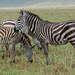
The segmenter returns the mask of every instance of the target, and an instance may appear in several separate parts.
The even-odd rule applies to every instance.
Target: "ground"
[[[23,50],[21,57],[19,54],[19,45],[16,46],[16,55],[15,57],[16,61],[14,65],[14,63],[10,64],[9,62],[9,58],[6,49],[5,52],[5,59],[2,59],[2,51],[0,47],[0,75],[75,75],[75,51],[74,49],[70,43],[69,43],[65,45],[57,46],[49,45],[49,52],[50,64],[48,67],[46,64],[46,58],[45,58],[43,50],[38,50],[36,46],[33,50],[33,62],[32,64],[28,62],[28,61],[24,53],[24,52]],[[38,15],[44,20],[46,20],[54,22],[58,22],[70,20],[75,20],[75,9],[73,8],[74,9],[70,8],[65,8],[67,9],[30,9],[28,10],[27,8],[27,10],[32,12]],[[19,9],[17,10],[0,10],[0,24],[3,20],[8,19],[14,19],[16,20],[18,18],[19,14]],[[31,37],[31,39],[33,45],[33,40]]]

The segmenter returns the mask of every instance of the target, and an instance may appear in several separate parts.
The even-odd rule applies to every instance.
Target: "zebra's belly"
[[[56,40],[51,41],[50,44],[53,45],[63,45],[68,43],[68,40],[64,38],[64,39],[58,41]]]
[[[11,39],[6,38],[2,38],[4,39],[0,38],[0,44],[5,44],[3,45],[8,44],[10,44],[14,42],[15,40],[16,39],[10,38]]]
[[[9,41],[0,40],[0,44],[5,44],[3,45],[10,44],[13,42]]]

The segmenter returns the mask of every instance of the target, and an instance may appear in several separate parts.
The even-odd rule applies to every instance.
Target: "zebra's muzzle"
[[[19,30],[16,30],[15,26],[14,28],[14,32],[19,32]]]

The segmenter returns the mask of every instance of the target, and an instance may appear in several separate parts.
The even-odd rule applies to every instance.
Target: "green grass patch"
[[[32,64],[28,62],[27,58],[25,56],[24,51],[23,51],[21,56],[19,56],[19,45],[16,46],[16,55],[15,57],[16,61],[15,65],[13,62],[12,65],[9,63],[9,58],[7,53],[5,49],[5,59],[2,59],[2,52],[0,47],[0,75],[75,75],[75,51],[71,44],[69,43],[66,45],[57,46],[49,45],[49,52],[50,64],[48,67],[46,64],[46,60],[43,50],[38,50],[36,46],[33,50],[33,60],[34,60]],[[36,10],[30,9],[32,10],[28,10],[38,15],[44,20],[46,20],[54,22],[59,22],[69,20],[75,20],[75,9],[34,9]],[[19,14],[19,10],[0,10],[0,22],[1,24],[3,20],[8,19],[14,19],[16,20],[18,18]],[[31,37],[31,39],[33,45],[33,40]]]

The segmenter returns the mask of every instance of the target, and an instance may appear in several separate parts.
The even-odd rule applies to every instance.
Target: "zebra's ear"
[[[23,10],[20,10],[20,14],[24,15],[23,14]]]

